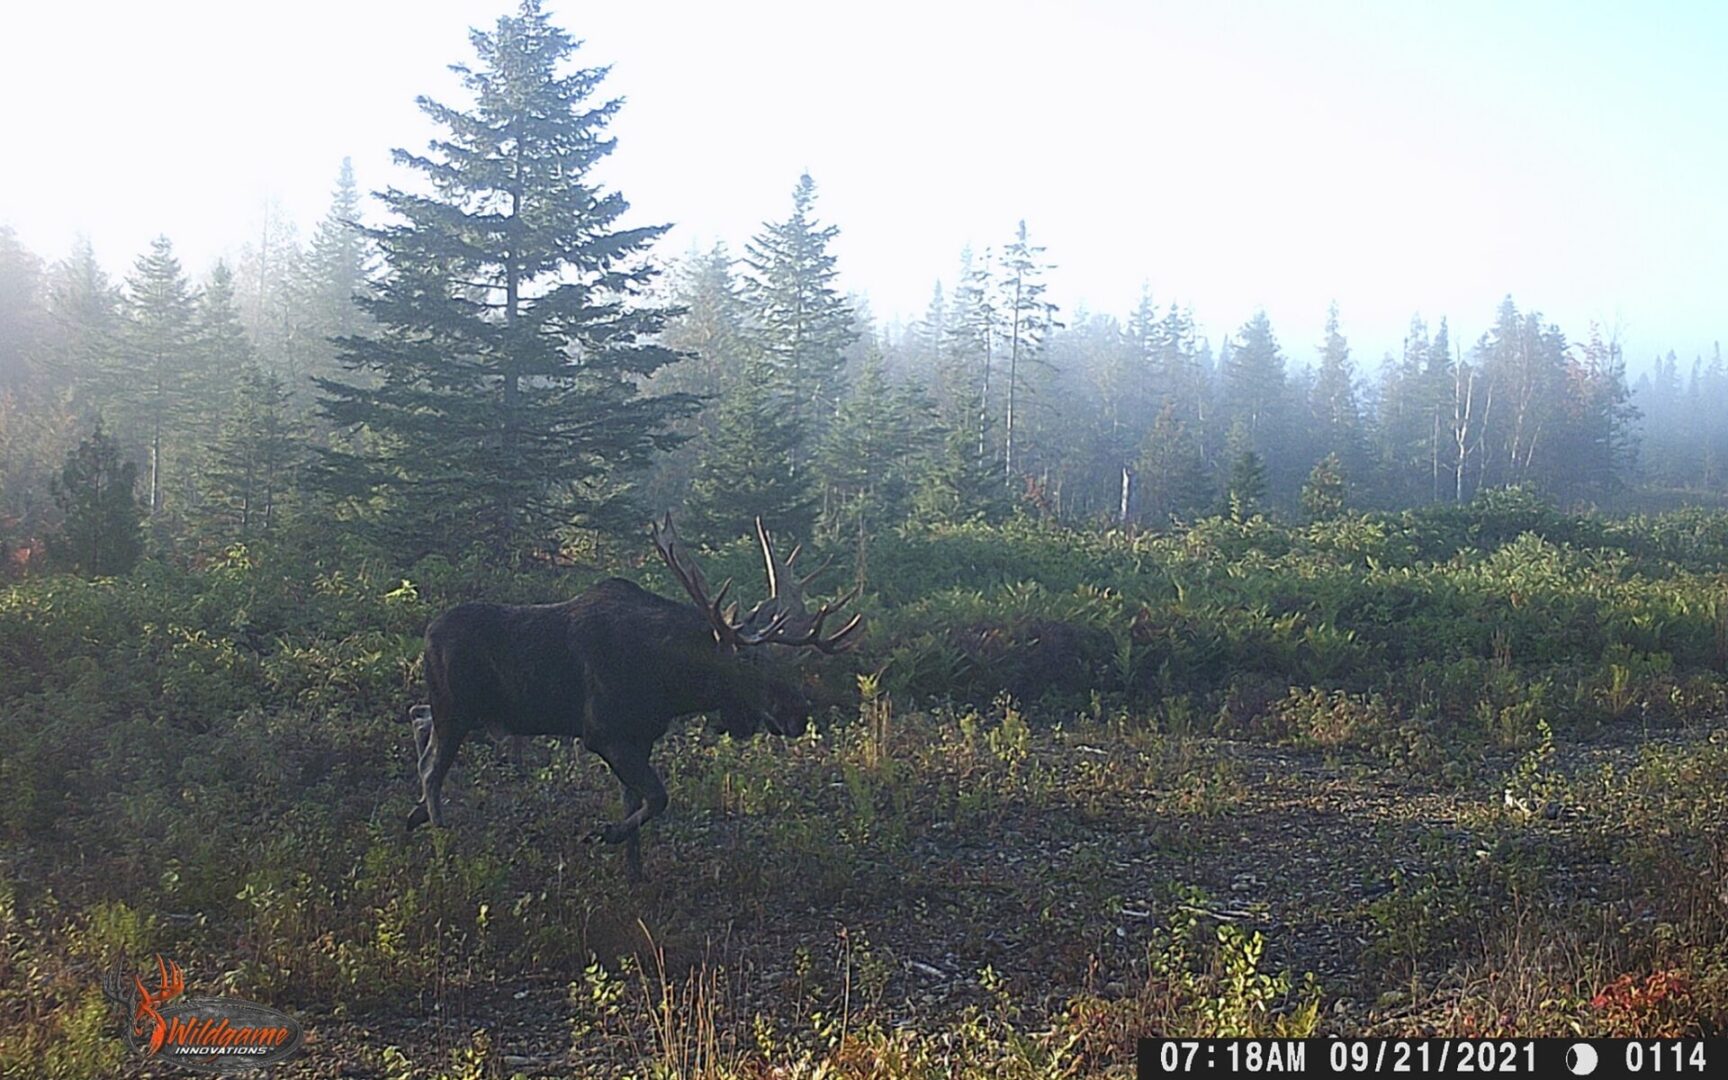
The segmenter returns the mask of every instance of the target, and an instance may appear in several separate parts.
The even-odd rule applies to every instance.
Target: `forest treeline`
[[[1065,523],[1157,527],[1213,514],[1327,517],[1343,510],[1468,501],[1484,490],[1519,485],[1573,506],[1719,498],[1728,454],[1728,371],[1719,352],[1684,362],[1670,352],[1630,385],[1620,345],[1592,325],[1578,339],[1507,297],[1479,338],[1461,341],[1446,318],[1413,318],[1400,354],[1359,364],[1334,304],[1321,342],[1282,342],[1263,311],[1216,345],[1198,334],[1192,309],[1147,291],[1127,314],[1059,310],[1045,290],[1052,259],[1023,222],[988,247],[968,249],[912,324],[885,326],[837,286],[836,224],[823,222],[812,177],[798,177],[787,214],[732,249],[693,252],[662,274],[648,252],[666,227],[623,227],[624,198],[593,184],[589,170],[614,147],[605,129],[621,103],[600,93],[604,69],[568,67],[577,45],[530,1],[478,38],[481,59],[463,72],[471,103],[421,105],[446,134],[424,154],[396,151],[425,189],[380,191],[381,215],[369,214],[346,161],[328,212],[304,241],[278,212],[238,257],[194,279],[162,236],[115,282],[86,241],[52,265],[0,228],[0,533],[14,569],[43,559],[99,573],[125,568],[149,542],[165,553],[207,550],[293,528],[369,536],[409,557],[481,544],[501,554],[547,553],[627,531],[657,509],[682,508],[686,533],[716,542],[741,534],[758,513],[795,534],[848,545],[903,522],[962,523],[1025,514]]]

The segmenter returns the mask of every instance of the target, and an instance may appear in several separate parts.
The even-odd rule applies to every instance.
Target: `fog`
[[[951,278],[961,247],[997,244],[1023,217],[1052,254],[1051,296],[1064,307],[1126,314],[1144,285],[1193,307],[1202,331],[1216,342],[1262,306],[1293,343],[1318,341],[1328,303],[1340,302],[1361,356],[1397,352],[1412,312],[1479,334],[1509,292],[1580,332],[1592,319],[1618,334],[1635,366],[1667,351],[1707,356],[1728,277],[1716,255],[1728,238],[1728,215],[1714,191],[1728,164],[1721,123],[1728,95],[1713,48],[1727,30],[1721,11],[1698,5],[1651,18],[1623,9],[1555,4],[1155,4],[829,5],[652,3],[548,6],[585,44],[583,61],[614,66],[604,92],[627,99],[602,176],[629,197],[640,223],[673,222],[663,252],[742,240],[779,213],[793,181],[807,168],[822,187],[826,218],[838,224],[841,283],[885,318],[916,316],[936,278]],[[270,200],[305,233],[323,212],[337,163],[352,155],[363,191],[407,181],[389,162],[392,147],[420,148],[431,132],[412,104],[416,94],[448,97],[468,28],[496,16],[484,3],[312,2],[284,8],[213,3],[33,5],[15,14],[0,95],[34,107],[7,110],[7,145],[33,150],[0,177],[0,216],[34,252],[60,259],[82,231],[115,276],[158,234],[170,235],[195,275],[258,235]]]

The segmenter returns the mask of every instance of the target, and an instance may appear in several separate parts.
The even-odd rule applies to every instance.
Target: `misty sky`
[[[820,216],[844,230],[836,246],[846,288],[868,293],[877,316],[917,315],[938,276],[951,281],[961,246],[1003,243],[1021,217],[1055,263],[1052,299],[1124,316],[1146,281],[1159,301],[1190,303],[1214,342],[1264,305],[1291,357],[1310,360],[1328,302],[1337,298],[1358,359],[1371,367],[1418,310],[1473,341],[1507,291],[1581,338],[1591,318],[1618,332],[1636,366],[1670,346],[1689,359],[1724,333],[1728,275],[1728,4],[1069,2],[548,2],[559,23],[587,42],[580,59],[614,67],[606,89],[628,100],[603,177],[631,200],[633,223],[676,222],[668,254],[726,239],[737,253],[764,219],[784,217],[798,172],[809,168],[821,189]],[[9,8],[0,53],[0,217],[38,254],[58,259],[83,230],[111,270],[122,274],[154,234],[167,233],[196,275],[257,232],[265,199],[275,197],[306,234],[325,208],[341,157],[352,154],[364,190],[401,180],[387,159],[392,146],[421,149],[430,131],[412,103],[418,92],[460,102],[448,63],[470,59],[465,28],[492,23],[505,5],[471,0],[299,0],[283,3],[103,2]]]

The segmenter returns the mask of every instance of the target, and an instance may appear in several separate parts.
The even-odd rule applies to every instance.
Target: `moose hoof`
[[[429,820],[429,815],[424,805],[419,805],[408,815],[404,823],[404,831],[409,832]]]
[[[623,843],[631,834],[629,829],[617,824],[609,824],[596,828],[588,834],[586,838],[589,842],[603,842],[607,844],[616,844]]]

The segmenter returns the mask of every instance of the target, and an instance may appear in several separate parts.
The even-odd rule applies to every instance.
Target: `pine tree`
[[[1342,515],[1347,495],[1347,486],[1344,466],[1336,452],[1329,454],[1318,462],[1311,471],[1301,493],[1301,502],[1310,519],[1316,521],[1328,520]]]
[[[1341,331],[1338,306],[1334,302],[1329,308],[1318,370],[1312,390],[1310,412],[1313,423],[1312,435],[1322,451],[1337,458],[1342,466],[1359,475],[1363,470],[1366,450],[1355,384],[1355,374],[1348,344]]]
[[[207,477],[208,500],[203,516],[223,534],[242,540],[269,534],[280,519],[285,495],[292,490],[295,472],[304,445],[291,411],[290,397],[280,377],[248,359],[232,377],[234,381],[231,405],[210,452],[211,461]]]
[[[1257,512],[1266,500],[1269,491],[1267,473],[1263,458],[1253,447],[1252,437],[1244,420],[1239,419],[1232,427],[1228,441],[1230,446],[1230,471],[1225,490],[1226,510],[1235,521],[1244,521]]]
[[[304,257],[296,262],[295,302],[301,329],[297,337],[303,342],[304,368],[308,377],[331,376],[338,373],[336,340],[360,334],[366,327],[365,315],[355,299],[368,293],[371,251],[361,225],[361,201],[350,158],[343,159],[328,211],[316,229]],[[309,380],[303,388],[297,384],[292,390],[297,395],[312,389]]]
[[[620,194],[597,188],[589,172],[615,145],[604,133],[622,102],[591,100],[606,69],[560,70],[578,46],[542,12],[539,0],[524,0],[518,13],[470,35],[479,63],[455,66],[474,102],[466,111],[423,98],[419,106],[445,133],[424,156],[398,150],[398,162],[429,177],[435,196],[390,189],[380,196],[397,221],[366,232],[381,250],[388,273],[364,304],[378,330],[343,339],[342,365],[362,380],[318,379],[324,414],[342,429],[366,428],[377,436],[372,452],[326,451],[325,488],[361,502],[382,497],[374,519],[379,534],[419,550],[456,548],[478,541],[502,556],[548,550],[570,525],[618,529],[635,516],[624,500],[627,482],[655,453],[676,443],[666,425],[697,405],[687,394],[643,395],[637,383],[676,357],[652,338],[664,328],[667,312],[633,300],[656,276],[640,255],[666,227],[616,228],[628,205]]]
[[[987,248],[982,258],[975,258],[969,247],[962,251],[959,280],[952,309],[947,321],[943,371],[939,400],[970,411],[970,422],[975,435],[975,454],[980,461],[988,460],[993,452],[987,436],[993,424],[995,403],[992,380],[1001,334],[992,252]],[[959,418],[944,416],[952,427],[960,422]]]
[[[717,432],[720,410],[715,406],[741,377],[755,347],[748,332],[748,318],[733,270],[735,260],[722,242],[705,253],[692,253],[678,265],[671,296],[678,314],[671,318],[659,341],[683,357],[657,372],[651,387],[657,392],[680,392],[699,396],[710,404],[694,415],[679,420],[672,429],[689,440],[657,460],[644,491],[650,507],[680,506],[688,497],[697,465],[709,456]]]
[[[837,226],[820,226],[813,216],[816,190],[812,177],[805,172],[794,189],[792,215],[783,222],[767,223],[748,245],[746,263],[750,271],[744,293],[754,318],[760,348],[774,389],[788,403],[788,421],[800,433],[794,468],[802,468],[835,410],[841,391],[841,373],[847,348],[858,338],[849,304],[835,289],[836,257],[827,249],[839,231]]]
[[[88,240],[80,237],[70,256],[52,270],[48,296],[48,313],[55,330],[48,360],[54,370],[53,381],[70,389],[82,411],[93,416],[99,411],[120,327],[120,295],[100,265]]]
[[[1031,367],[1042,360],[1046,336],[1061,324],[1053,318],[1057,306],[1044,300],[1045,285],[1041,277],[1051,267],[1040,260],[1045,248],[1029,244],[1026,225],[1023,220],[1018,223],[1015,240],[1005,249],[1001,285],[1008,328],[1008,362],[1005,422],[1004,473],[1011,488],[1016,484],[1016,420],[1024,427],[1024,421],[1017,416],[1017,406],[1023,405],[1027,378]]]
[[[147,504],[152,515],[165,507],[167,463],[170,443],[181,445],[179,438],[195,421],[190,406],[195,383],[194,296],[167,237],[159,237],[152,243],[150,252],[140,257],[126,283],[125,311],[126,321],[122,331],[121,364],[108,371],[111,398],[130,411],[133,438],[143,441],[147,456]]]
[[[182,508],[194,516],[199,514],[210,467],[212,438],[207,428],[213,423],[219,431],[237,404],[240,380],[254,362],[254,349],[240,320],[234,278],[224,262],[218,262],[196,301],[188,360],[184,369],[186,387],[183,407],[189,414],[188,437],[180,441],[178,461]]]
[[[760,360],[747,361],[739,377],[727,388],[716,410],[716,428],[706,453],[699,461],[691,489],[689,516],[691,533],[716,543],[751,534],[757,517],[771,523],[775,531],[809,537],[817,501],[806,472],[795,470],[792,464],[802,432],[792,421],[783,400],[764,389],[771,375]]]
[[[21,244],[11,226],[0,226],[0,390],[16,388],[31,378],[46,333],[40,300],[44,282],[41,260]]]
[[[1179,414],[1176,402],[1168,399],[1161,408],[1143,445],[1135,474],[1138,493],[1137,503],[1144,518],[1160,525],[1204,512],[1215,498],[1198,442]]]
[[[826,488],[819,535],[842,540],[857,538],[860,544],[877,528],[905,518],[917,471],[930,448],[934,426],[933,406],[922,394],[904,386],[893,386],[886,378],[880,353],[873,350],[865,361],[821,447],[817,460]]]
[[[137,563],[143,551],[142,514],[136,495],[136,465],[122,460],[118,446],[97,421],[93,433],[69,454],[57,482],[53,486],[54,498],[64,518],[60,530],[48,538],[47,551],[52,563],[76,572],[96,576],[112,576],[126,573]]]

